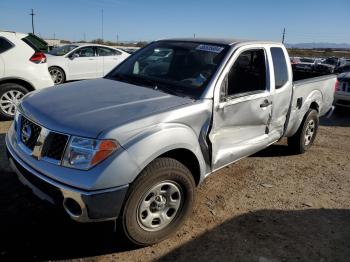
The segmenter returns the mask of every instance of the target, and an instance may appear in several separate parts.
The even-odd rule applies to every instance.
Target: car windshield
[[[333,58],[327,58],[324,62],[323,60],[323,64],[336,65],[337,64],[337,60]]]
[[[167,41],[159,41],[150,44],[130,57],[108,74],[106,78],[148,87],[156,89],[172,94],[194,98],[199,98],[202,94],[223,59],[229,48],[228,45],[209,44],[194,42]]]
[[[78,47],[77,45],[65,45],[60,47],[54,48],[51,52],[50,50],[49,54],[57,56],[61,56],[65,55],[74,49]]]

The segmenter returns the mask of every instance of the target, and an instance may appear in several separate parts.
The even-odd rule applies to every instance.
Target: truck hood
[[[22,101],[20,108],[24,115],[43,126],[52,130],[68,134],[81,136],[95,138],[103,131],[118,127],[136,120],[177,107],[190,103],[192,103],[192,99],[167,94],[160,91],[149,88],[112,80],[104,79],[97,79],[70,83],[37,91],[26,96]]]

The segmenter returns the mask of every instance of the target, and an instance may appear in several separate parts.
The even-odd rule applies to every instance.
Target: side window
[[[95,54],[94,47],[83,47],[81,48],[74,52],[76,53],[74,54],[78,54],[80,58],[81,57],[91,57],[95,56]]]
[[[272,57],[274,67],[275,83],[275,88],[278,89],[282,87],[288,80],[288,72],[287,68],[286,59],[283,51],[282,48],[276,47],[270,48]]]
[[[12,48],[14,45],[6,39],[2,37],[0,37],[0,54],[5,52]]]
[[[260,92],[266,90],[266,71],[265,54],[264,50],[260,49],[256,49],[254,50],[249,50],[241,53],[231,68],[229,73],[227,77],[226,90],[227,88],[226,95],[229,96],[237,95],[255,92]]]
[[[98,56],[114,56],[122,54],[118,51],[113,49],[102,47],[97,47],[97,50]]]

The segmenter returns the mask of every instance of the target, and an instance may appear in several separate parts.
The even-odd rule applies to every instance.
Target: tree
[[[104,43],[103,39],[99,38],[97,39],[95,39],[91,41],[91,43],[98,44],[104,44]]]

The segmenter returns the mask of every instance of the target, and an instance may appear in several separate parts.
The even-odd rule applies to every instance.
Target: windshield
[[[147,46],[126,60],[106,76],[106,78],[145,86],[160,90],[169,93],[182,96],[188,96],[194,98],[198,98],[202,93],[223,59],[228,50],[229,46],[225,45],[217,45],[192,42],[170,41],[158,41]]]
[[[61,56],[65,55],[74,49],[78,47],[77,45],[65,45],[60,47],[54,48],[51,52],[50,50],[49,54],[57,56]]]
[[[323,64],[336,65],[337,63],[337,59],[331,58],[327,58],[324,62],[323,60]]]

